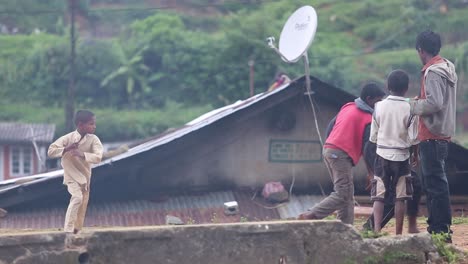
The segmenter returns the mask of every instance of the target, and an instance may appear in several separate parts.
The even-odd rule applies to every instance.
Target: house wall
[[[4,180],[5,180],[9,179],[10,171],[10,152],[10,148],[8,145],[4,145],[6,146],[3,146],[3,176]]]
[[[92,199],[112,200],[127,197],[143,197],[147,199],[160,199],[159,195],[171,191],[181,192],[185,191],[227,189],[243,187],[259,189],[268,181],[281,181],[288,190],[294,180],[294,191],[328,192],[333,189],[328,172],[323,162],[312,111],[308,99],[301,94],[281,104],[260,112],[250,109],[247,113],[231,115],[172,142],[153,149],[143,154],[130,157],[123,162],[116,163],[93,170],[94,178]],[[323,98],[317,102],[318,123],[324,140],[326,127],[339,110],[337,103],[328,102]],[[457,172],[467,170],[456,166],[450,159],[447,163],[450,186],[452,193],[466,193],[459,187],[466,186],[467,178]],[[362,160],[354,169],[354,185],[356,194],[366,194],[367,172]],[[282,130],[272,126],[272,119],[287,111],[292,111],[296,119],[294,128],[290,130]],[[286,142],[279,149],[293,157],[282,161],[272,156],[271,148],[275,140]],[[302,159],[291,151],[291,145],[293,150],[306,148],[306,157]]]
[[[262,187],[268,181],[280,181],[287,185],[291,184],[294,178],[294,188],[306,190],[323,188],[328,190],[332,187],[328,172],[322,160],[321,147],[315,126],[313,115],[308,98],[301,94],[269,110],[253,115],[249,119],[239,120],[229,120],[205,130],[204,135],[192,140],[192,144],[185,144],[185,149],[174,155],[166,155],[171,158],[151,160],[134,173],[139,187],[144,186],[149,190],[170,188],[176,186],[181,189],[208,186]],[[317,108],[318,123],[324,141],[326,126],[340,109],[327,102],[320,101]],[[279,122],[284,124],[288,121],[273,121],[288,111],[296,118],[295,126],[289,130],[282,130],[272,124]],[[357,188],[364,188],[366,172],[360,164],[356,170]]]
[[[4,146],[1,146],[0,150],[3,150],[1,156],[0,156],[2,163],[0,167],[2,170],[2,175],[0,175],[0,180],[6,180],[20,177],[25,176],[27,176],[39,173],[39,164],[38,159],[33,147],[31,145],[32,157],[32,173],[30,174],[18,176],[12,176],[11,173],[11,153],[10,151],[12,147],[17,145],[3,145]],[[23,145],[18,145],[19,146],[25,146]]]
[[[4,160],[3,147],[4,146],[0,145],[0,181],[3,181],[4,179]]]

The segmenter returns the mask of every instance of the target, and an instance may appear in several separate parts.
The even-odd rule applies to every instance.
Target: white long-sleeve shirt
[[[417,144],[417,136],[418,118],[410,114],[410,103],[403,97],[389,95],[387,98],[380,102],[376,103],[371,126],[370,141],[377,144],[377,154],[385,159],[395,161],[403,161],[409,158],[410,154],[409,150],[412,145]]]
[[[55,158],[61,157],[62,159],[61,163],[64,170],[64,184],[71,182],[76,182],[81,185],[86,185],[90,183],[91,171],[91,164],[96,164],[100,162],[102,158],[103,150],[102,144],[97,136],[93,134],[86,134],[82,139],[79,132],[75,131],[61,137],[49,146],[48,153],[48,157]],[[84,158],[73,156],[71,152],[67,152],[63,154],[64,148],[79,141],[78,147],[84,154]]]

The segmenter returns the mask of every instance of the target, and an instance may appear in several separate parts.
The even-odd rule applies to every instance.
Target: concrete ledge
[[[426,263],[429,257],[433,262],[439,259],[429,234],[371,239],[363,239],[354,227],[344,224],[339,221],[281,221],[279,222],[265,222],[180,226],[121,228],[86,231],[81,234],[72,236],[57,232],[49,233],[0,235],[0,263],[31,264],[45,263],[49,264],[58,263],[131,263],[136,264],[159,263],[192,264],[197,263],[250,264],[255,263],[282,264],[327,263],[401,263]]]

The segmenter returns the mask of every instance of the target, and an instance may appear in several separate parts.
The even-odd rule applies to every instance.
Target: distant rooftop
[[[55,125],[53,124],[22,123],[8,122],[0,122],[0,142],[13,142],[17,143],[30,142],[34,141],[48,143],[52,142],[54,136],[55,130]]]

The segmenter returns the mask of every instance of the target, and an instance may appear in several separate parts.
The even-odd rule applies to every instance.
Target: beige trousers
[[[80,186],[77,182],[73,182],[66,183],[68,191],[71,196],[70,202],[67,210],[65,218],[64,231],[67,232],[73,232],[75,228],[77,230],[81,230],[83,226],[89,198],[89,184],[84,186]]]
[[[325,163],[330,172],[332,183],[333,181],[333,192],[318,204],[309,210],[319,219],[322,219],[336,211],[337,211],[337,219],[338,219],[347,224],[353,224],[354,220],[354,188],[352,170],[353,164],[351,159],[348,154],[343,151],[337,149],[323,148],[323,154]]]

